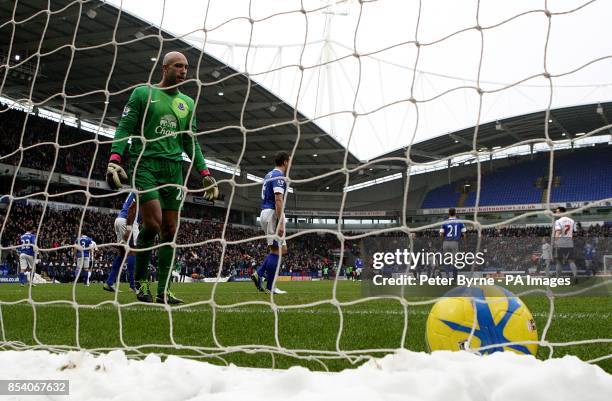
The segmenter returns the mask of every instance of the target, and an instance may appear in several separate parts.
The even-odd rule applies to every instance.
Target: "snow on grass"
[[[399,350],[394,354],[372,360],[355,369],[349,369],[336,373],[313,372],[301,367],[279,370],[258,369],[216,365],[172,356],[163,361],[153,353],[142,360],[128,359],[121,350],[97,356],[84,352],[56,354],[45,351],[0,351],[1,379],[61,379],[70,381],[70,396],[54,396],[50,398],[26,396],[28,400],[56,399],[61,400],[161,400],[252,401],[333,400],[394,400],[471,401],[476,400],[507,401],[557,401],[561,400],[608,401],[612,394],[612,377],[597,366],[588,364],[572,356],[543,361],[511,353],[497,353],[483,357],[465,352],[437,352],[430,354]]]

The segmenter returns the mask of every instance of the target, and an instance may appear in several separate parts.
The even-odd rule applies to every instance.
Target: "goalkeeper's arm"
[[[202,181],[202,186],[204,189],[204,198],[210,201],[213,201],[219,197],[219,190],[216,181],[212,176],[206,164],[200,144],[194,136],[192,132],[197,132],[195,117],[194,115],[192,118],[192,127],[191,132],[183,134],[183,148],[185,152],[193,162],[194,168],[198,171]]]
[[[122,156],[127,145],[127,140],[132,133],[137,132],[137,125],[140,120],[141,110],[141,95],[137,87],[132,93],[128,102],[123,111],[121,119],[117,128],[111,149],[111,153],[107,169],[106,178],[107,184],[113,189],[119,189],[123,184],[127,182],[128,177],[122,165]]]

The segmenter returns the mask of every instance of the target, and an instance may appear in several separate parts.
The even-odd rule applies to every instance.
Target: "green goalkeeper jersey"
[[[175,93],[169,93],[156,87],[141,86],[134,89],[123,111],[121,119],[116,131],[111,153],[123,154],[129,136],[135,136],[130,147],[130,156],[134,161],[142,151],[142,158],[159,158],[177,161],[183,160],[183,151],[194,163],[194,167],[198,172],[207,168],[199,143],[192,134],[197,132],[195,115],[193,117],[194,105],[193,99],[177,90]],[[142,141],[139,136],[144,136],[148,141]]]

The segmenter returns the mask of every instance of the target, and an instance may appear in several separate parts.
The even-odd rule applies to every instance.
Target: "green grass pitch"
[[[114,294],[102,290],[101,284],[92,284],[89,288],[80,283],[74,289],[74,296],[79,305],[78,311],[71,303],[40,304],[35,306],[27,302],[29,288],[15,285],[0,285],[1,341],[5,344],[0,349],[30,348],[44,344],[44,348],[63,350],[81,348],[96,352],[103,352],[115,348],[124,348],[129,356],[140,357],[145,353],[175,354],[219,364],[232,363],[243,366],[284,368],[299,365],[318,370],[327,369],[335,371],[361,363],[360,354],[380,356],[389,350],[401,347],[405,316],[403,307],[397,299],[380,299],[342,306],[342,330],[339,334],[341,317],[337,305],[330,304],[333,288],[333,281],[283,282],[278,285],[289,294],[274,296],[278,306],[318,303],[314,306],[278,309],[277,318],[269,304],[270,296],[256,291],[250,282],[218,283],[213,296],[213,284],[205,283],[173,284],[173,291],[188,303],[210,302],[171,309],[171,314],[161,305],[135,304],[136,299],[123,282],[118,298],[120,309],[114,302]],[[556,298],[553,321],[547,336],[549,342],[567,342],[591,339],[609,339],[612,332],[612,301],[609,296]],[[405,348],[416,351],[425,351],[424,326],[431,304],[408,306]],[[572,354],[585,361],[612,354],[612,342],[554,347],[554,357]],[[73,284],[44,284],[32,288],[32,299],[37,302],[73,300]],[[548,317],[549,303],[546,297],[529,296],[522,298],[535,317],[540,336]],[[363,299],[360,282],[338,281],[336,292],[338,301],[345,302]],[[608,372],[612,372],[612,357],[596,363]],[[545,360],[549,355],[548,347],[539,347],[538,357]],[[250,301],[258,301],[262,304],[239,305]],[[279,345],[284,352],[274,352]],[[274,335],[278,326],[278,338]]]

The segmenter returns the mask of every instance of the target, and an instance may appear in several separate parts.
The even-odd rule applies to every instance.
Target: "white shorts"
[[[275,210],[273,209],[262,209],[260,216],[260,223],[264,234],[268,236],[276,234],[276,229],[278,221]],[[270,247],[270,245],[278,246],[278,243],[271,237],[267,237],[267,243]]]
[[[86,268],[84,269],[89,269],[90,267],[90,257],[88,256],[82,257],[84,256],[79,256],[81,257],[77,257],[77,268],[79,269]]]
[[[33,256],[25,254],[26,253],[21,253],[19,256],[20,267],[21,271],[24,271],[29,268],[33,271],[35,267],[35,261]]]
[[[262,209],[260,216],[260,223],[265,235],[269,236],[271,235],[275,235],[278,221],[276,214],[274,209]],[[272,245],[278,247],[278,242],[271,237],[266,238],[268,246]],[[286,242],[284,239],[281,244],[284,248],[287,244]]]
[[[119,244],[125,243],[124,239],[124,235],[127,229],[127,220],[124,218],[117,217],[114,222],[114,227],[116,235],[117,241]],[[132,226],[132,232],[130,240],[131,245],[135,244],[139,233],[138,223],[134,223]]]

